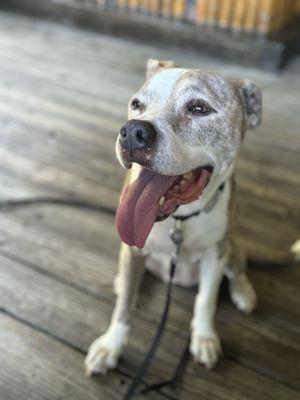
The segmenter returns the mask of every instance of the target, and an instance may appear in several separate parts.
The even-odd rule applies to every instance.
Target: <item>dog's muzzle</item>
[[[146,121],[131,119],[121,128],[119,135],[119,141],[122,149],[126,150],[130,155],[132,159],[136,150],[148,150],[154,141],[156,135],[156,131],[154,127],[150,122]]]

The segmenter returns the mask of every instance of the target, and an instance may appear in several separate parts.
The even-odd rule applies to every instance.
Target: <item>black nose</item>
[[[123,148],[129,150],[132,155],[135,150],[145,148],[151,145],[156,135],[156,131],[154,127],[150,122],[131,119],[120,129],[120,142]]]

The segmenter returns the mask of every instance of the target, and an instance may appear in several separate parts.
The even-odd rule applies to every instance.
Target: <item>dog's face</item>
[[[148,65],[147,81],[130,100],[128,116],[129,120],[146,121],[151,123],[155,131],[155,137],[148,145],[141,149],[137,149],[132,154],[123,147],[119,137],[117,143],[117,155],[120,162],[124,167],[130,167],[132,162],[136,162],[160,174],[173,175],[183,174],[197,167],[208,165],[214,168],[214,174],[223,173],[236,158],[245,131],[249,128],[254,128],[259,125],[261,117],[261,98],[260,91],[251,81],[228,81],[217,74],[200,70],[188,70],[171,67],[171,62],[161,62],[154,60],[149,60]]]
[[[132,162],[137,162],[148,170],[159,175],[181,177],[172,188],[176,186],[185,189],[185,183],[191,181],[198,183],[198,187],[188,185],[189,193],[179,196],[182,201],[174,201],[160,209],[156,218],[163,218],[171,213],[181,204],[185,204],[194,200],[209,185],[219,176],[225,174],[235,160],[246,130],[250,128],[255,128],[259,125],[261,118],[261,92],[252,82],[246,80],[240,81],[227,80],[215,73],[199,70],[191,70],[175,68],[173,63],[154,60],[148,60],[147,81],[132,98],[129,103],[129,120],[121,129],[116,146],[117,156],[121,164],[127,168],[131,167]]]

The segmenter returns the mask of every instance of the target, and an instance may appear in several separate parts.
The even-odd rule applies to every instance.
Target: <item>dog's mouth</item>
[[[137,179],[132,183],[124,188],[117,211],[116,220],[117,228],[122,241],[131,246],[135,246],[139,248],[143,248],[155,222],[160,221],[166,218],[171,214],[181,205],[190,203],[196,200],[203,192],[210,179],[212,172],[212,167],[205,166],[190,171],[182,175],[171,176],[159,174],[143,167]]]

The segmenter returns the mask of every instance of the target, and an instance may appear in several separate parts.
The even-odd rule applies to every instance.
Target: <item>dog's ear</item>
[[[146,75],[147,79],[151,78],[152,76],[163,69],[168,68],[173,68],[175,67],[175,63],[172,61],[162,61],[154,59],[149,59],[147,63],[147,71]]]
[[[237,80],[232,82],[237,89],[239,96],[242,101],[244,110],[246,127],[248,129],[254,129],[258,127],[261,122],[262,108],[262,96],[261,91],[254,83],[249,80]]]

